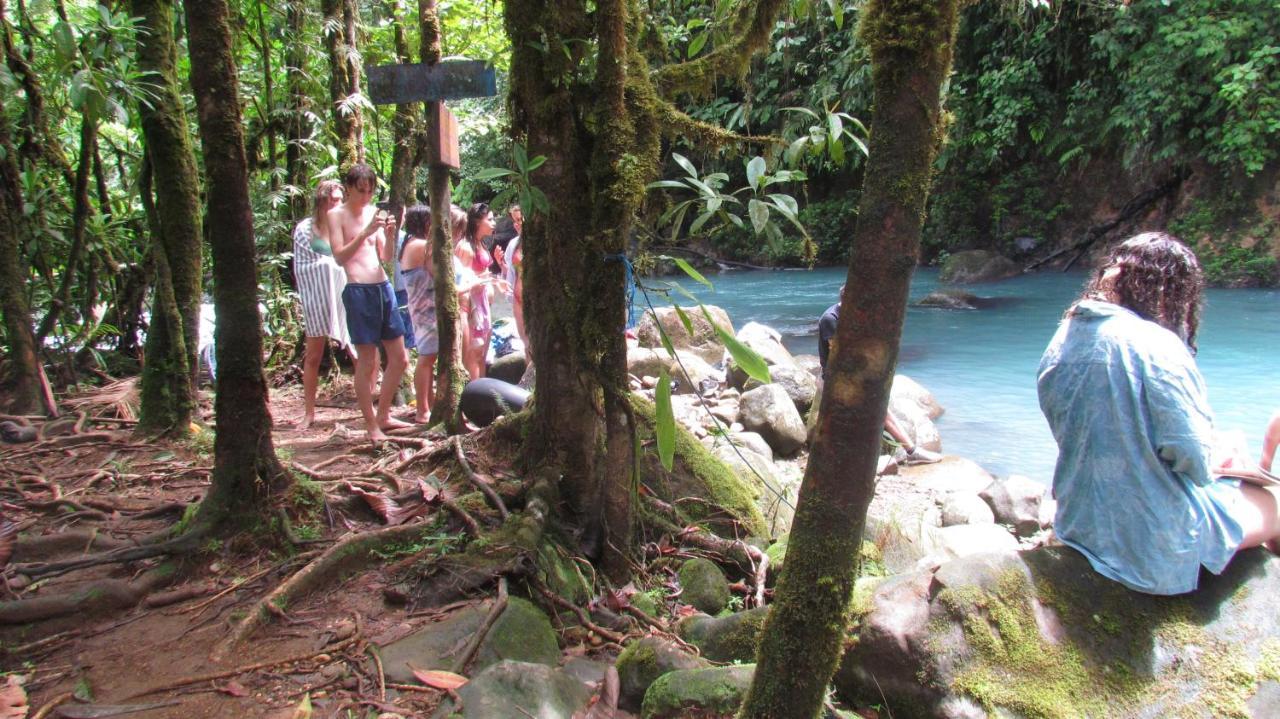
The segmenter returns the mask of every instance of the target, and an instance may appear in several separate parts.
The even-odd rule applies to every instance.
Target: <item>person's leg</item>
[[[433,378],[436,355],[419,354],[414,374],[414,380],[416,399],[416,408],[415,421],[419,423],[426,423],[429,419],[431,402],[433,397],[434,383]]]
[[[378,354],[377,345],[365,344],[356,345],[357,357],[354,384],[357,402],[364,420],[370,440],[374,442],[379,442],[386,439],[378,425],[374,412],[371,388],[372,384],[371,379],[378,362]]]
[[[327,340],[325,336],[306,337],[304,344],[303,385],[304,393],[304,416],[297,426],[299,430],[307,430],[314,420],[319,368],[323,357]]]
[[[1244,530],[1245,535],[1239,549],[1242,549],[1264,545],[1273,552],[1280,553],[1280,508],[1274,491],[1242,482],[1240,488],[1245,500],[1233,514]]]
[[[402,336],[389,340],[384,340],[382,344],[386,352],[387,364],[382,380],[377,413],[377,423],[379,428],[384,430],[401,428],[411,426],[399,420],[393,419],[390,415],[394,396],[399,386],[400,380],[406,368],[406,353],[404,349]]]
[[[913,442],[906,432],[896,421],[891,412],[886,412],[884,425],[886,430],[902,447],[904,455],[898,459],[903,465],[936,463],[942,460],[942,455],[920,447]]]
[[[1268,471],[1272,471],[1277,447],[1280,443],[1280,411],[1273,415],[1264,434],[1263,447],[1260,462],[1260,467]]]
[[[532,364],[533,362],[531,347],[525,329],[523,313],[523,302],[521,294],[517,292],[513,304],[513,313],[518,334],[524,347],[525,358],[527,363]]]

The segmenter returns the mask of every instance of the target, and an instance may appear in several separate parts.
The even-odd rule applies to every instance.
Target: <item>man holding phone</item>
[[[354,384],[357,398],[370,439],[374,443],[386,440],[385,430],[411,426],[390,416],[394,394],[407,365],[403,339],[405,331],[383,263],[392,259],[395,239],[387,234],[394,231],[394,219],[385,211],[377,210],[371,203],[376,187],[376,174],[365,164],[355,164],[344,175],[345,201],[328,212],[329,233],[334,259],[345,270],[348,281],[342,295],[350,335],[357,354]],[[376,415],[373,408],[372,391],[373,378],[378,366],[378,343],[386,350],[387,362]]]

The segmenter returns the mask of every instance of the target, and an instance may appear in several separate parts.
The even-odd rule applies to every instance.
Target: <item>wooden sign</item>
[[[370,99],[375,104],[400,104],[424,101],[439,101],[496,95],[496,74],[494,68],[481,61],[454,60],[433,64],[403,64],[379,66],[368,68],[368,86]]]
[[[460,169],[460,154],[458,140],[457,120],[453,113],[440,102],[430,102],[428,106],[428,163],[433,166],[440,166],[456,169]]]

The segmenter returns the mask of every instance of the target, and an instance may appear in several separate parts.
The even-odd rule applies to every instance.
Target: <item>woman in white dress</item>
[[[350,342],[341,294],[346,283],[345,271],[334,261],[326,232],[328,224],[323,221],[329,211],[344,199],[342,184],[333,179],[320,182],[315,194],[312,215],[302,220],[294,229],[294,273],[298,292],[302,304],[305,338],[303,376],[304,398],[304,414],[297,429],[306,429],[313,423],[319,370],[327,341],[331,337],[350,352]]]

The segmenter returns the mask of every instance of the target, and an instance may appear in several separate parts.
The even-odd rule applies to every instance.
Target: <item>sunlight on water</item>
[[[916,379],[935,394],[947,411],[938,423],[945,452],[970,457],[998,475],[1022,474],[1047,483],[1051,478],[1057,449],[1037,405],[1034,372],[1063,312],[1079,292],[1086,274],[1049,272],[963,288],[975,295],[1000,300],[992,306],[978,311],[956,311],[909,307],[898,371]],[[1253,453],[1259,452],[1262,428],[1273,410],[1280,409],[1280,359],[1280,290],[1211,290],[1201,333],[1199,362],[1208,384],[1219,428],[1244,430]],[[817,354],[816,320],[835,300],[846,273],[842,268],[809,271],[731,272],[709,277],[717,290],[712,294],[686,278],[680,283],[711,304],[725,308],[737,328],[752,320],[779,329],[792,353]],[[934,268],[917,271],[910,294],[913,302],[939,286]]]

